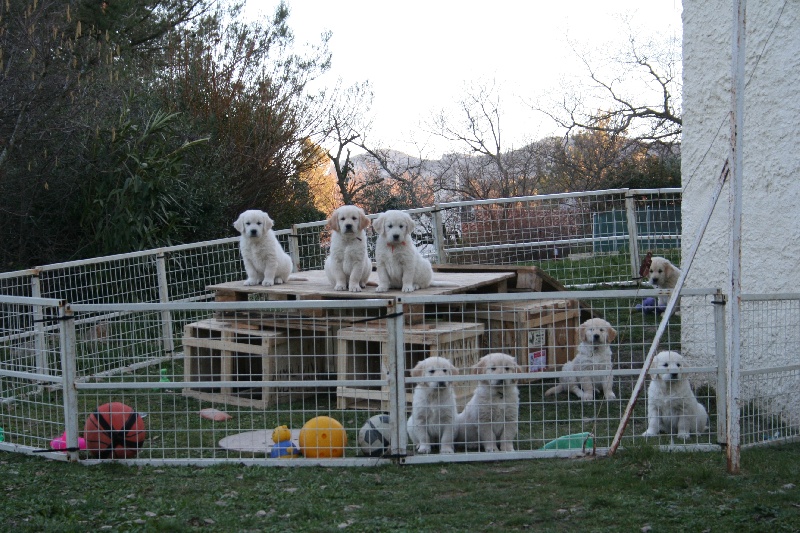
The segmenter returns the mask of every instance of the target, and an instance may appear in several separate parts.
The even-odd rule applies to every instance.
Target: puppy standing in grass
[[[681,273],[680,269],[674,265],[664,257],[652,257],[649,269],[649,282],[654,288],[661,289],[673,289],[676,285]],[[668,296],[658,296],[658,305],[662,307],[666,306],[668,301]]]
[[[651,366],[651,381],[649,386],[647,399],[648,427],[642,436],[655,436],[661,433],[677,433],[677,437],[685,440],[689,438],[692,433],[699,434],[705,431],[708,425],[708,416],[705,407],[698,402],[692,390],[688,379],[680,374],[683,361],[682,355],[674,351],[663,351],[656,355]],[[653,373],[654,369],[667,370],[669,373]]]
[[[372,270],[372,263],[367,253],[366,230],[370,222],[362,209],[352,205],[346,205],[338,208],[331,215],[328,221],[328,227],[332,231],[329,257],[325,261],[324,269],[329,281],[336,291],[361,292],[366,285]]]
[[[544,392],[546,397],[564,391],[572,391],[580,400],[589,401],[594,399],[596,386],[601,386],[606,400],[617,398],[613,390],[612,365],[612,352],[609,344],[616,338],[616,331],[605,319],[593,318],[586,321],[579,326],[579,334],[580,342],[575,358],[563,364],[562,371],[603,371],[606,375],[566,377],[560,377],[560,383]]]
[[[247,275],[244,285],[250,286],[255,285],[271,286],[275,284],[281,284],[289,279],[293,266],[291,258],[282,248],[272,229],[274,222],[266,212],[258,210],[248,210],[241,213],[233,225],[240,234],[240,251]]]
[[[485,452],[514,451],[514,441],[517,437],[519,410],[519,392],[514,375],[523,371],[513,357],[503,353],[491,353],[482,357],[472,369],[478,374],[500,374],[502,377],[481,380],[463,411],[456,416],[456,443],[464,444],[467,449],[478,449],[482,447]]]
[[[413,219],[406,213],[400,211],[390,210],[381,214],[372,224],[377,234],[376,247],[375,251],[379,283],[376,292],[385,292],[391,289],[400,289],[404,292],[408,292],[429,287],[432,282],[433,271],[430,262],[419,253],[411,237],[415,226]]]
[[[457,374],[458,370],[445,358],[434,356],[421,361],[410,371],[411,377],[425,377],[426,381],[418,383],[414,387],[412,403],[412,412],[407,421],[407,431],[419,454],[429,454],[433,444],[438,442],[440,453],[454,453],[454,425],[456,414],[456,405],[455,394],[452,382],[438,379]]]

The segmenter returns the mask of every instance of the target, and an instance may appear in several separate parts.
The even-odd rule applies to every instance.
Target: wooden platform
[[[511,272],[515,275],[508,283],[508,292],[553,292],[566,291],[565,287],[558,281],[537,266],[497,265],[488,265],[480,264],[470,265],[448,264],[437,264],[432,266],[438,275],[449,274],[482,273]]]
[[[253,286],[245,286],[242,281],[238,281],[212,285],[205,287],[216,294],[216,301],[247,301],[250,295],[256,295],[269,301],[294,300],[396,298],[406,294],[399,290],[393,290],[381,293],[375,292],[378,282],[377,272],[372,273],[367,286],[362,292],[338,291],[333,290],[323,270],[314,270],[291,274],[294,279],[282,284],[268,287],[259,285]],[[515,280],[516,273],[509,269],[504,271],[470,272],[435,272],[433,280],[453,284],[445,287],[431,287],[414,291],[413,295],[443,295],[479,292],[490,293],[507,293],[509,282]]]

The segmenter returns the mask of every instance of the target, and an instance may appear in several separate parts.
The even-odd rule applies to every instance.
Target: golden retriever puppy
[[[282,248],[272,229],[274,222],[266,212],[258,210],[245,210],[237,219],[233,225],[240,234],[240,251],[247,275],[244,285],[257,285],[270,286],[288,281],[293,265],[291,258]]]
[[[454,453],[454,425],[456,414],[456,400],[452,382],[443,380],[439,378],[455,375],[458,371],[449,360],[442,357],[433,356],[420,361],[409,373],[414,377],[423,377],[427,380],[416,384],[413,391],[411,416],[407,419],[407,432],[419,454],[431,453],[432,445],[438,443],[440,453]]]
[[[328,228],[332,230],[330,252],[324,264],[324,269],[329,281],[336,291],[361,292],[366,285],[372,270],[372,264],[367,251],[366,229],[370,222],[362,209],[352,205],[346,205],[338,208],[331,215],[328,221]]]
[[[681,273],[680,269],[665,258],[656,256],[651,259],[649,270],[648,280],[653,287],[659,289],[670,289],[674,288]],[[658,305],[662,307],[667,305],[669,296],[658,296]]]
[[[468,449],[478,450],[482,447],[485,452],[514,451],[514,443],[518,430],[519,393],[515,375],[523,371],[513,357],[504,353],[491,353],[482,357],[472,369],[479,374],[490,374],[499,376],[481,380],[463,411],[456,416],[456,443],[462,444]]]
[[[419,253],[412,239],[412,233],[415,227],[414,221],[407,213],[390,209],[382,214],[372,223],[377,235],[376,248],[375,252],[377,265],[378,285],[375,292],[385,292],[391,289],[408,292],[429,287],[432,281],[433,272],[430,262]]]
[[[612,363],[612,352],[609,344],[616,339],[616,331],[606,320],[599,318],[593,318],[586,321],[579,326],[579,335],[580,341],[575,358],[564,364],[562,371],[578,371],[582,372],[603,371],[605,375],[585,376],[565,376],[560,378],[560,383],[544,392],[546,397],[564,391],[571,391],[580,399],[586,401],[594,400],[596,386],[602,388],[606,400],[617,398],[613,390]]]
[[[656,355],[651,366],[651,381],[649,385],[647,399],[648,427],[642,436],[655,436],[661,433],[677,434],[677,438],[688,439],[692,433],[699,434],[705,431],[708,425],[708,416],[705,407],[697,401],[687,378],[681,375],[681,368],[684,361],[680,353],[673,351],[662,351]],[[655,369],[669,371],[666,373],[654,373]]]

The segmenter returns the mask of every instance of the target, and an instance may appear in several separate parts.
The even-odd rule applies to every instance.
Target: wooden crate
[[[578,342],[578,326],[580,322],[580,307],[577,299],[547,299],[545,300],[527,300],[511,302],[496,302],[476,305],[470,315],[485,323],[486,333],[483,337],[483,346],[486,350],[505,352],[513,355],[525,371],[533,372],[547,370],[555,370],[574,357]]]
[[[480,339],[485,328],[482,323],[437,322],[435,323],[404,325],[404,338],[405,366],[407,372],[421,360],[431,356],[440,356],[449,360],[463,372],[476,363],[480,356]],[[386,379],[388,363],[388,332],[385,324],[369,324],[343,328],[338,331],[337,378],[341,380],[353,380]],[[388,410],[389,398],[388,387],[361,388],[339,386],[337,390],[337,409],[362,408]],[[454,383],[458,404],[464,406],[475,386],[467,382]],[[413,397],[410,386],[406,392],[406,400],[409,406]]]
[[[232,321],[209,319],[186,325],[184,329],[183,345],[185,354],[184,381],[189,382],[290,380],[315,379],[320,371],[318,358],[312,355],[301,354],[291,349],[289,338],[282,332],[255,328],[247,323],[243,324]],[[228,404],[263,408],[313,393],[313,389],[266,386],[260,387],[248,387],[222,386],[214,388],[194,388],[190,386],[183,389],[183,395],[197,399]]]

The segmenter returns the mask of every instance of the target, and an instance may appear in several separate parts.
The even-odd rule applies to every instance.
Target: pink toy
[[[66,431],[63,434],[50,442],[50,448],[54,450],[63,450],[67,448],[66,439]],[[86,449],[86,442],[83,437],[79,437],[78,442],[80,451]]]

